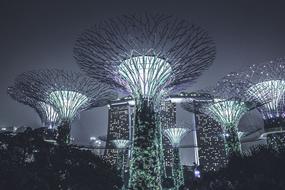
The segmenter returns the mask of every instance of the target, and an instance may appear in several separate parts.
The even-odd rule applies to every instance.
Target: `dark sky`
[[[0,61],[1,65],[0,74],[0,125],[18,125],[25,124],[35,126],[40,126],[40,121],[33,110],[14,101],[6,93],[6,88],[13,83],[14,77],[24,71],[41,68],[59,68],[79,70],[73,58],[72,51],[76,37],[82,30],[91,26],[100,20],[123,14],[148,11],[166,13],[190,20],[206,29],[215,40],[217,47],[217,57],[213,65],[204,74],[190,90],[191,91],[213,84],[224,75],[246,65],[267,61],[272,58],[285,56],[285,4],[280,1],[247,0],[241,1],[227,0],[223,1],[203,0],[196,1],[186,0],[144,0],[138,1],[134,0],[94,1],[51,0],[43,1],[39,0],[31,1],[27,0],[21,1],[1,0],[0,5]],[[86,141],[90,135],[98,136],[106,133],[107,119],[107,108],[97,108],[80,115],[80,120],[75,122],[73,133],[81,142]],[[179,119],[184,120],[183,112]]]

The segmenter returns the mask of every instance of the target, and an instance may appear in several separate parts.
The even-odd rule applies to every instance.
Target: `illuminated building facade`
[[[227,163],[225,146],[222,127],[220,126],[218,122],[213,119],[205,114],[201,113],[196,113],[195,116],[195,120],[197,132],[197,142],[199,147],[198,151],[199,159],[199,163],[202,167],[203,171],[215,171],[222,167]]]
[[[127,97],[113,103],[109,105],[108,122],[107,140],[106,143],[105,157],[107,161],[114,165],[117,159],[118,151],[114,147],[112,140],[119,139],[132,139],[132,130],[134,122],[133,117],[134,119],[134,106],[132,102],[131,98]],[[176,104],[169,100],[164,102],[163,101],[161,112],[161,119],[160,121],[162,129],[174,127],[176,126]],[[162,139],[163,149],[163,158],[165,169],[165,175],[170,177],[172,173],[173,157],[173,150],[171,144],[167,138],[164,135]]]
[[[198,149],[194,149],[195,153],[195,164],[200,166],[204,172],[211,171],[215,171],[222,167],[227,163],[227,159],[225,146],[225,142],[223,134],[224,133],[221,125],[215,120],[211,117],[202,112],[199,111],[201,106],[212,99],[212,95],[205,93],[197,93],[190,96],[187,100],[181,104],[183,109],[189,112],[194,114],[194,135],[193,133],[194,141],[194,145],[198,146]]]
[[[118,150],[117,150],[112,141],[115,140],[126,139],[131,140],[132,138],[132,131],[134,112],[134,108],[133,104],[127,101],[123,101],[125,102],[117,102],[109,105],[108,118],[108,127],[106,144],[105,157],[108,162],[113,165],[115,165],[117,158],[118,154]],[[129,158],[128,157],[130,153],[126,153],[125,158]],[[125,159],[127,163],[129,159]],[[128,165],[126,162],[125,164]]]
[[[176,104],[171,102],[172,101],[166,101],[162,104],[161,117],[161,125],[162,129],[166,129],[169,128],[176,127]],[[173,158],[173,150],[171,144],[169,140],[166,136],[163,135],[162,137],[163,151],[163,158],[165,169],[165,176],[169,177],[170,176],[172,175],[172,169],[174,156]]]

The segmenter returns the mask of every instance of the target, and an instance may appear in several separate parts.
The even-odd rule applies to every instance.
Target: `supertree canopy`
[[[164,133],[169,140],[171,142],[172,146],[178,148],[180,144],[180,143],[183,138],[187,133],[188,131],[189,133],[189,128],[175,127],[173,128],[168,128],[164,130]]]
[[[179,149],[180,143],[183,138],[190,130],[189,128],[175,127],[173,128],[168,128],[164,130],[164,134],[169,140],[174,149],[173,154],[174,154],[173,167],[173,171],[172,169],[174,184],[176,189],[178,190],[180,186],[184,184],[184,180],[183,169],[180,160]]]
[[[80,35],[74,49],[75,58],[82,69],[92,77],[109,84],[122,90],[123,92],[131,94],[135,100],[136,108],[133,146],[130,183],[130,189],[161,189],[160,168],[159,156],[158,139],[161,134],[156,132],[157,128],[155,122],[155,112],[154,108],[161,96],[161,93],[165,94],[179,89],[182,85],[191,83],[200,76],[202,71],[206,69],[213,61],[215,56],[215,46],[213,42],[205,31],[199,27],[192,24],[185,20],[180,20],[171,16],[159,14],[146,14],[142,15],[127,15],[104,21],[87,30]]]
[[[51,129],[55,128],[59,120],[58,114],[55,110],[51,105],[44,102],[38,101],[37,100],[22,93],[21,92],[20,90],[13,86],[8,88],[7,93],[15,100],[19,102],[29,106],[33,108],[38,114],[42,122],[43,126],[43,127],[47,127]]]
[[[129,140],[119,139],[115,139],[117,140],[112,140],[112,142],[115,146],[116,148],[120,149],[124,149],[129,145],[130,141]]]
[[[58,129],[58,143],[68,143],[70,138],[69,137],[71,127],[71,123],[76,116],[83,110],[98,106],[102,106],[108,103],[108,101],[116,98],[117,94],[107,85],[100,83],[93,79],[76,72],[68,72],[57,69],[48,69],[44,70],[37,70],[26,72],[18,76],[15,81],[15,87],[24,95],[32,99],[51,105],[57,112],[61,121],[60,127]]]
[[[234,76],[235,80],[242,84],[242,93],[246,94],[248,97],[257,99],[263,105],[258,108],[262,115],[264,120],[265,126],[264,130],[267,135],[268,144],[275,146],[281,142],[285,143],[285,135],[279,132],[285,130],[281,128],[285,125],[285,103],[284,99],[285,85],[285,62],[284,58],[280,58],[261,64],[255,64],[248,67],[240,72]]]
[[[238,128],[237,128],[239,121],[244,114],[250,110],[256,108],[258,104],[255,99],[248,99],[245,95],[241,94],[237,85],[233,83],[230,77],[233,74],[230,74],[220,80],[215,86],[204,90],[209,93],[213,96],[213,100],[201,106],[200,110],[208,115],[220,123],[223,128],[225,135],[224,134],[225,139],[226,151],[228,155],[241,152],[241,148],[240,139],[238,133]]]

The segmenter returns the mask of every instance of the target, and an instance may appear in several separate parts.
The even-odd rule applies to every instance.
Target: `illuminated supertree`
[[[238,73],[231,77],[241,84],[241,92],[251,98],[255,98],[263,105],[258,108],[262,115],[264,120],[264,132],[263,136],[267,136],[267,140],[268,144],[274,147],[282,146],[285,142],[285,136],[283,132],[285,123],[285,103],[284,99],[285,85],[285,58],[280,58],[261,64],[255,64],[250,66]]]
[[[129,145],[130,143],[130,141],[129,140],[119,139],[115,139],[117,140],[112,140],[112,142],[116,148],[117,148],[119,152],[117,157],[117,161],[116,166],[117,164],[118,169],[121,173],[121,177],[123,181],[124,184],[125,174],[125,151]]]
[[[57,69],[47,69],[45,70],[37,70],[26,72],[18,76],[15,81],[15,87],[24,95],[32,99],[52,105],[55,110],[57,110],[60,120],[60,125],[58,128],[58,143],[68,143],[70,140],[71,121],[82,111],[94,107],[106,105],[108,101],[116,98],[117,96],[115,92],[107,85],[100,83],[93,79],[76,72],[68,72]]]
[[[7,93],[15,100],[19,102],[29,106],[33,108],[38,114],[44,127],[46,127],[50,129],[54,129],[58,123],[59,119],[57,112],[56,112],[52,106],[44,102],[38,101],[35,99],[31,97],[24,95],[26,94],[21,93],[21,91],[14,86],[8,88]]]
[[[174,156],[173,165],[173,170],[172,170],[175,187],[178,190],[180,186],[184,184],[184,182],[183,169],[180,160],[179,149],[180,143],[184,136],[190,131],[189,128],[184,128],[177,127],[173,128],[169,128],[164,130],[164,134],[169,140],[174,150],[173,152]]]
[[[223,126],[224,133],[226,153],[229,155],[233,153],[241,153],[241,148],[240,139],[238,133],[238,125],[239,121],[244,114],[249,111],[259,106],[255,99],[249,99],[241,94],[237,85],[232,83],[232,82],[228,77],[229,75],[220,80],[214,87],[212,87],[202,91],[209,93],[213,96],[213,100],[205,103],[201,105],[200,110],[214,119],[221,124],[222,128]]]
[[[159,14],[152,15],[147,14],[143,15],[127,15],[108,20],[97,25],[85,31],[78,39],[74,51],[76,60],[83,70],[90,76],[120,89],[124,92],[132,95],[135,101],[136,112],[135,115],[134,142],[132,147],[131,174],[129,185],[131,189],[161,189],[161,178],[159,156],[158,139],[161,134],[157,132],[155,113],[154,107],[159,104],[160,97],[166,92],[175,91],[184,84],[190,84],[213,62],[215,55],[215,48],[214,44],[205,31],[198,27],[184,20],[180,20],[170,16]]]

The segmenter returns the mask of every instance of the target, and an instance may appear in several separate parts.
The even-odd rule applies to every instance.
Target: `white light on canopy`
[[[207,114],[220,123],[223,127],[236,126],[243,115],[245,113],[249,110],[248,109],[244,102],[242,102],[234,100],[227,100],[223,101],[219,100],[216,100],[215,102],[209,105],[207,105],[206,110]]]
[[[112,140],[112,143],[117,147],[115,148],[121,149],[126,148],[129,144],[130,141],[128,140],[118,139],[116,140]]]
[[[136,56],[138,57],[133,57],[122,62],[119,66],[119,72],[122,77],[127,83],[127,88],[135,95],[141,95],[144,97],[151,98],[153,97],[168,84],[171,74],[172,70],[170,64],[166,60],[159,58],[155,56]]]
[[[54,91],[50,93],[49,97],[54,106],[56,106],[62,119],[73,119],[73,118],[77,113],[78,109],[85,104],[88,100],[87,96],[84,95],[80,93],[72,91]]]
[[[39,104],[44,112],[44,113],[46,117],[46,122],[56,122],[58,119],[58,114],[51,105],[47,104],[43,102],[40,102]]]
[[[279,106],[282,99],[284,95],[285,89],[285,81],[283,80],[269,80],[271,81],[266,81],[258,83],[252,86],[247,90],[247,94],[252,97],[254,97],[260,102],[265,104],[261,107],[260,108],[262,111],[264,119],[266,118],[279,117],[281,113],[279,111]],[[268,103],[268,100],[272,100],[270,101]]]
[[[167,128],[169,129],[165,129],[164,132],[165,136],[168,138],[171,143],[173,147],[179,147],[179,145],[180,143],[183,138],[190,130],[189,128]]]

